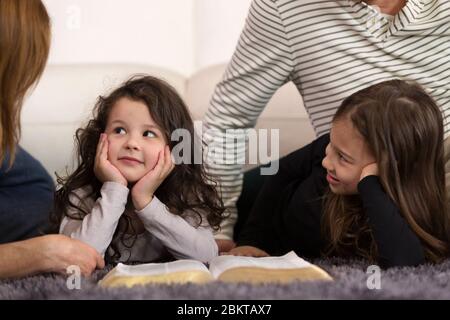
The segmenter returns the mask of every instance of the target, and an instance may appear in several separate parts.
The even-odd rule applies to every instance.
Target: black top
[[[264,184],[253,207],[248,220],[238,240],[238,245],[251,245],[260,248],[273,255],[281,255],[293,249],[298,255],[306,257],[319,257],[326,245],[321,232],[321,221],[323,210],[323,197],[328,188],[328,183],[326,179],[326,171],[322,166],[322,161],[325,156],[325,149],[329,142],[329,134],[319,138],[310,144],[298,150],[279,160],[279,170],[277,174],[269,177]],[[358,189],[362,204],[377,245],[380,258],[379,263],[382,267],[416,265],[425,262],[424,251],[419,238],[415,235],[401,215],[398,208],[384,191],[377,176],[368,176],[359,182]]]

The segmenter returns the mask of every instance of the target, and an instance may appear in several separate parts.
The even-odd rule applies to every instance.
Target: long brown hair
[[[96,149],[100,136],[105,130],[109,114],[116,102],[125,97],[132,100],[143,102],[147,107],[152,117],[162,130],[171,151],[176,143],[170,139],[173,131],[177,129],[186,129],[193,138],[195,134],[193,122],[186,106],[183,101],[173,88],[165,82],[152,76],[140,76],[136,75],[106,97],[99,97],[93,112],[93,119],[88,122],[87,127],[76,130],[76,140],[78,160],[78,166],[74,172],[66,177],[57,176],[57,182],[60,187],[55,194],[55,205],[52,220],[54,227],[58,226],[64,216],[80,220],[88,214],[83,206],[72,202],[70,198],[74,191],[80,188],[90,187],[90,192],[86,197],[99,198],[102,184],[94,175],[94,165],[96,153]],[[191,162],[177,165],[155,192],[156,197],[164,203],[173,214],[182,215],[190,212],[198,217],[198,225],[202,223],[202,213],[206,214],[207,221],[212,228],[218,230],[224,210],[222,201],[218,194],[215,183],[206,173],[202,164],[194,164],[194,143],[191,143]],[[122,215],[118,224],[123,224],[126,230],[130,230],[134,233],[133,225],[128,216]],[[108,258],[114,262],[120,257],[115,249],[114,255]],[[75,208],[78,214],[73,216],[69,212],[70,207]],[[118,237],[118,227],[113,238]],[[122,243],[124,243],[124,235],[121,236]]]
[[[450,220],[447,208],[445,181],[443,139],[443,121],[440,110],[434,101],[418,84],[397,80],[392,80],[377,84],[357,92],[344,100],[334,117],[333,121],[347,117],[365,140],[375,158],[379,168],[379,178],[385,191],[398,207],[403,217],[421,241],[424,248],[426,257],[429,261],[438,262],[449,256],[450,232]],[[325,198],[323,229],[330,243],[328,254],[350,255],[355,253],[372,261],[376,261],[378,257],[377,248],[366,219],[362,211],[362,206],[358,196],[348,196],[338,195],[329,191]]]
[[[0,162],[4,159],[6,150],[10,153],[10,166],[14,161],[16,144],[19,142],[21,130],[20,123],[20,114],[24,97],[29,89],[40,77],[45,67],[48,56],[51,41],[50,20],[47,12],[41,0],[0,0],[0,127]]]

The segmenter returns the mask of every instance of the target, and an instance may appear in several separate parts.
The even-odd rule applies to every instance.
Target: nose
[[[129,135],[125,146],[127,149],[138,150],[140,149],[140,146],[138,140],[135,136],[131,135]]]
[[[322,161],[322,166],[328,171],[332,171],[332,163],[330,159],[330,154],[329,150],[330,146],[329,144],[326,148],[325,152],[325,156]]]

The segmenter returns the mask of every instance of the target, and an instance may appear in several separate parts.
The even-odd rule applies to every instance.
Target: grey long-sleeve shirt
[[[141,211],[136,211],[137,216],[141,219],[145,228],[145,232],[138,235],[131,247],[125,241],[125,245],[118,239],[115,243],[121,255],[120,260],[130,262],[150,262],[164,258],[169,254],[178,259],[195,259],[206,263],[218,254],[218,248],[213,236],[212,230],[209,225],[203,225],[208,222],[205,217],[201,226],[196,228],[195,218],[188,215],[184,218],[170,213],[165,205],[154,196],[152,201]],[[125,211],[129,192],[128,188],[120,184],[112,182],[107,182],[102,185],[101,198],[95,199],[87,197],[88,189],[77,189],[71,197],[72,202],[82,206],[89,214],[85,216],[83,220],[75,220],[66,216],[63,220],[60,227],[60,233],[80,240],[92,246],[103,256],[109,247],[121,216]],[[70,209],[72,215],[76,209]]]

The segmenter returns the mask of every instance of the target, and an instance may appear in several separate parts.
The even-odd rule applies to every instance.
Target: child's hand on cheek
[[[121,173],[108,159],[108,142],[106,134],[101,134],[97,148],[94,169],[95,176],[103,183],[106,182],[117,182],[127,187],[128,183]]]
[[[167,145],[164,149],[159,152],[157,162],[154,168],[150,171],[135,184],[131,191],[133,204],[136,210],[139,211],[146,207],[151,201],[155,192],[160,185],[170,173],[173,169],[175,165],[172,160],[170,150]]]
[[[377,163],[371,163],[367,165],[366,165],[362,170],[360,178],[360,181],[366,177],[372,175],[378,176],[378,167]]]

